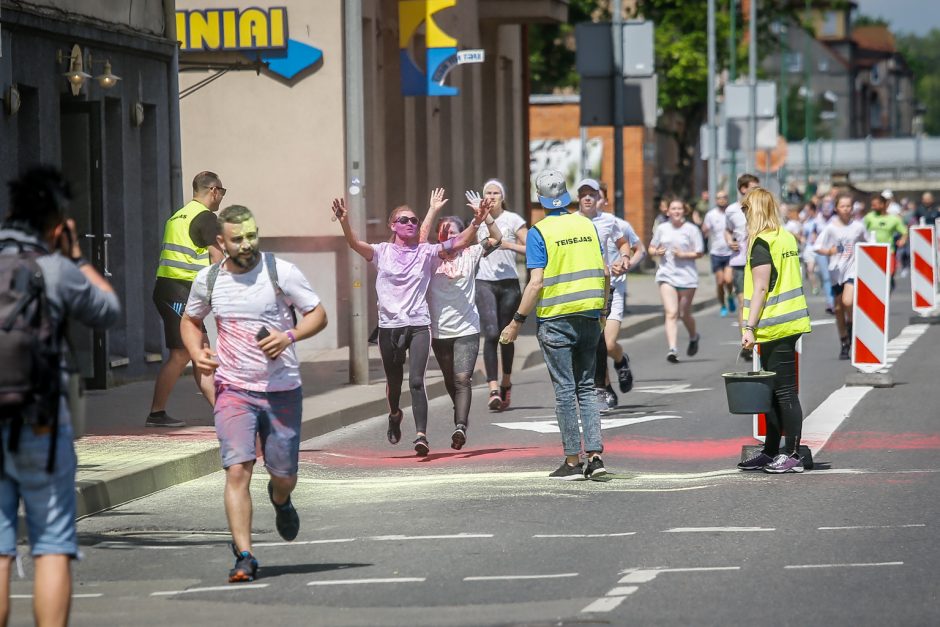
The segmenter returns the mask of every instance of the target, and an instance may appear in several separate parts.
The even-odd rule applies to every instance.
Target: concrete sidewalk
[[[139,382],[104,391],[89,392],[87,398],[87,435],[75,443],[79,461],[76,491],[78,516],[86,516],[221,469],[211,409],[187,376],[177,384],[169,403],[168,414],[185,419],[190,426],[173,430],[146,429],[144,425],[152,393],[153,381]],[[306,351],[299,345],[304,392],[302,440],[308,439],[387,412],[384,374],[377,348],[370,345],[370,385],[356,386],[348,384],[348,348],[325,351]],[[657,286],[651,274],[630,274],[628,281],[627,314],[619,337],[626,338],[662,324],[662,309]],[[532,367],[542,362],[532,316],[516,343],[515,370]],[[714,284],[705,258],[700,265],[700,286],[693,301],[696,311],[715,303]],[[432,357],[426,380],[427,396],[432,399],[446,394],[441,374]],[[410,407],[410,395],[405,385],[402,394],[402,407]],[[474,381],[479,385],[484,381],[479,362]],[[476,394],[475,403],[485,402],[483,392]]]

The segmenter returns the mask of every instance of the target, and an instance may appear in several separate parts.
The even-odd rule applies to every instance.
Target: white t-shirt
[[[725,231],[727,227],[727,220],[725,211],[717,207],[714,207],[706,213],[703,223],[703,229],[706,230],[709,237],[709,254],[714,256],[729,257],[733,255],[733,252],[728,245],[725,239]]]
[[[434,260],[443,248],[442,244],[419,243],[414,248],[386,242],[371,245],[374,251],[372,262],[378,270],[376,284],[379,324],[379,328],[399,328],[409,326],[429,326],[430,318],[426,296],[431,277],[431,268]]]
[[[666,222],[656,227],[650,246],[655,247],[665,246],[666,250],[665,256],[659,257],[660,263],[654,279],[659,283],[666,283],[678,288],[695,288],[698,284],[698,274],[695,259],[676,258],[673,250],[677,248],[683,252],[704,252],[704,243],[699,229],[693,224],[687,221],[678,228],[674,227],[671,222]]]
[[[726,221],[726,230],[732,234],[734,239],[739,245],[739,250],[736,254],[732,251],[732,257],[729,263],[730,266],[743,267],[747,264],[747,225],[746,218],[739,202],[735,202],[728,206],[725,211]]]
[[[428,296],[428,303],[430,311],[432,338],[453,338],[480,333],[480,318],[475,302],[475,277],[483,252],[482,245],[473,245],[463,250],[452,260],[445,260],[438,257],[432,261],[432,274]]]
[[[862,221],[853,221],[846,225],[837,217],[829,222],[816,240],[814,250],[827,249],[836,245],[838,252],[829,257],[829,269],[831,280],[834,285],[842,284],[851,279],[856,279],[855,256],[855,243],[868,241],[869,235]]]
[[[491,281],[518,278],[517,265],[517,253],[501,247],[480,260],[477,279]],[[527,225],[525,220],[516,213],[504,210],[499,216],[494,219],[497,229],[502,233],[502,243],[520,243],[516,232]],[[478,228],[478,242],[490,236],[488,226],[484,223]]]
[[[613,216],[617,226],[631,248],[635,246],[640,241],[638,236],[630,223],[618,217]],[[606,254],[605,256],[608,266],[620,260],[621,254],[614,241],[608,239],[606,247]],[[611,287],[615,287],[619,284],[626,282],[626,273],[618,276],[610,276]]]
[[[251,271],[236,275],[220,268],[213,290],[211,308],[207,296],[208,267],[198,273],[193,283],[185,311],[190,317],[201,320],[210,313],[214,316],[218,332],[216,351],[219,366],[215,373],[215,382],[251,391],[272,392],[291,390],[301,386],[299,366],[294,346],[289,346],[274,360],[269,359],[258,346],[256,335],[263,325],[270,330],[287,331],[294,327],[288,304],[293,304],[300,314],[307,314],[320,304],[320,300],[298,268],[286,260],[276,259],[278,282],[284,297],[278,299],[262,259]]]

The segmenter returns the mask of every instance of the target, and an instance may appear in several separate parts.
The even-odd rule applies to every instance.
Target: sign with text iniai
[[[287,9],[283,7],[273,7],[266,9],[252,7],[247,9],[230,9],[179,10],[176,14],[178,39],[181,53],[220,52],[238,52],[250,58],[263,61],[268,71],[287,80],[298,79],[317,69],[323,58],[322,50],[297,40],[289,38]]]

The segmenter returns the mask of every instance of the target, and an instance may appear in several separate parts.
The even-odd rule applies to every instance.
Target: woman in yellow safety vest
[[[737,465],[741,470],[760,470],[774,474],[804,471],[799,449],[803,414],[798,395],[796,344],[802,334],[810,332],[811,327],[803,286],[798,243],[793,235],[782,227],[778,205],[772,194],[761,188],[755,188],[747,194],[741,204],[747,220],[748,240],[751,244],[744,276],[742,347],[748,351],[758,344],[763,369],[775,372],[772,410],[766,414],[766,437],[763,450]],[[785,435],[785,454],[780,452],[781,435]]]

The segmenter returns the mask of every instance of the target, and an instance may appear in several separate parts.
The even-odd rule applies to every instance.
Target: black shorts
[[[191,283],[163,277],[157,277],[153,293],[153,300],[161,317],[163,323],[165,342],[168,349],[183,349],[184,345],[180,334],[180,324],[185,307],[189,297]]]
[[[724,268],[728,267],[730,262],[731,256],[710,255],[712,273],[716,273]]]
[[[831,294],[833,297],[840,296],[843,292],[846,284],[854,284],[855,279],[849,279],[839,284],[833,284],[831,287]]]

